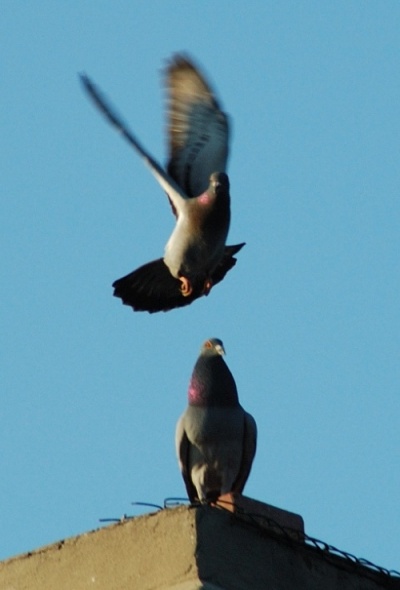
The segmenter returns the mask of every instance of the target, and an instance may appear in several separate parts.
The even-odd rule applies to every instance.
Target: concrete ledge
[[[216,506],[223,508],[234,513],[239,517],[244,516],[248,521],[249,518],[261,526],[282,535],[291,537],[296,540],[304,540],[304,522],[302,517],[296,514],[252,499],[237,493],[229,493],[217,498]]]
[[[182,590],[197,590],[198,586],[197,570],[194,557],[196,542],[194,514],[185,507],[182,507],[132,519],[50,545],[28,554],[0,563],[0,590],[150,590],[175,587],[181,589],[181,583],[192,580],[196,581],[197,586],[182,586]]]
[[[377,590],[383,588],[400,590],[400,579],[381,574],[337,556],[328,555],[323,551],[314,549],[306,544],[278,534],[273,530],[246,520],[243,515],[207,505],[194,507],[179,507],[132,519],[45,547],[34,552],[0,563],[0,590],[263,590],[267,588],[315,590]],[[260,509],[260,504],[248,498],[233,498],[242,506]],[[275,508],[264,505],[265,514],[275,514]]]

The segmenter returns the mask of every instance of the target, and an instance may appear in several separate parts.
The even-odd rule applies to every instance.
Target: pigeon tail
[[[204,282],[196,283],[190,295],[186,296],[182,295],[182,282],[171,274],[163,259],[159,258],[144,265],[113,283],[114,296],[122,299],[123,304],[130,306],[136,311],[145,311],[152,313],[170,310],[188,305],[198,298],[209,293],[204,288]],[[236,263],[235,255],[245,244],[226,246],[223,257],[211,276],[212,285],[219,283]]]

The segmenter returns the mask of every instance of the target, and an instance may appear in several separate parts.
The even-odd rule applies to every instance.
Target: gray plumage
[[[166,82],[168,97],[168,140],[169,158],[166,170],[149,154],[112,108],[87,76],[81,76],[82,83],[96,105],[144,160],[168,196],[176,221],[175,227],[165,247],[164,257],[146,264],[113,283],[114,294],[136,311],[164,311],[189,304],[195,299],[210,292],[212,286],[220,282],[237,261],[234,256],[244,244],[225,246],[230,224],[230,202],[229,181],[226,171],[229,147],[229,128],[227,116],[223,113],[211,88],[196,66],[184,55],[176,55],[166,69]]]
[[[188,407],[178,421],[176,429],[176,450],[179,464],[189,498],[192,502],[198,500],[214,500],[221,495],[230,492],[242,492],[250,472],[256,449],[257,430],[254,418],[243,409],[239,402],[235,381],[222,356],[225,352],[222,341],[213,337],[204,343],[193,371],[189,386],[188,397]]]

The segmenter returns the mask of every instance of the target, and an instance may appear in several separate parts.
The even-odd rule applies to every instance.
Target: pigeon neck
[[[192,377],[189,384],[188,397],[189,405],[200,407],[234,407],[239,405],[237,390],[235,382],[231,373],[223,360],[219,355],[212,357],[200,357],[195,366]]]

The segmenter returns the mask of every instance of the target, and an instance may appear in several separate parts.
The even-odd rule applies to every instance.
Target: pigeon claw
[[[211,278],[207,278],[204,284],[202,292],[203,295],[207,296],[211,290],[213,285],[212,279]]]
[[[185,297],[189,297],[193,292],[193,287],[191,281],[186,277],[180,275],[179,279],[181,283],[180,288],[181,294]],[[203,287],[201,291],[201,295],[207,296],[211,290],[212,286],[213,286],[213,282],[211,278],[207,278],[204,283]]]
[[[191,295],[193,291],[193,288],[189,279],[185,277],[182,276],[178,278],[181,282],[180,290],[182,295],[185,297],[187,297]]]

